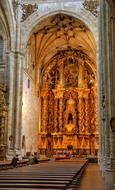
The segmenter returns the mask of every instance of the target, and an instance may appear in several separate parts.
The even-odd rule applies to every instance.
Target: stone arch
[[[8,21],[9,28],[10,38],[9,36],[10,42],[10,49],[13,50],[15,49],[15,40],[13,40],[16,36],[16,32],[15,25],[16,25],[14,17],[13,8],[12,4],[10,0],[6,0],[6,7],[7,11],[6,12],[8,20],[7,23]]]
[[[72,16],[77,19],[78,19],[82,22],[88,27],[92,34],[92,36],[94,39],[97,45],[97,59],[98,57],[98,21],[97,17],[96,17],[90,12],[83,8],[83,6],[79,9],[76,5],[71,8],[63,5],[65,4],[63,3],[62,2],[63,6],[61,6],[61,7],[57,5],[55,7],[53,6],[50,8],[45,9],[47,10],[40,11],[38,10],[36,11],[32,14],[22,23],[21,30],[21,50],[25,55],[26,53],[26,48],[28,41],[30,37],[34,32],[38,26],[39,23],[51,16],[58,14],[65,14],[71,16]],[[38,72],[39,74],[39,71]],[[38,86],[38,83],[37,84]]]
[[[83,6],[79,11],[76,7],[72,7],[72,9],[70,12],[70,7],[64,7],[64,6],[61,8],[57,6],[57,7],[55,6],[48,10],[46,10],[43,12],[38,12],[38,10],[31,15],[23,22],[21,30],[21,48],[23,52],[25,52],[26,46],[29,39],[32,33],[34,32],[35,28],[39,23],[40,22],[48,17],[55,15],[60,13],[72,16],[79,19],[81,21],[89,28],[92,33],[93,36],[97,44],[98,40],[98,19],[94,16],[88,11],[83,8]]]
[[[4,0],[3,4],[2,2],[1,5],[1,14],[0,23],[2,26],[1,30],[0,32],[1,32],[5,42],[6,50],[10,50],[10,49],[14,50],[15,48],[15,40],[13,40],[15,37],[16,32],[15,27],[15,22],[13,14],[13,9],[12,4],[10,0]]]
[[[49,17],[58,14],[63,14],[67,15],[72,16],[77,19],[78,19],[82,22],[88,27],[91,32],[94,39],[95,39],[96,43],[98,43],[98,22],[97,18],[93,16],[90,12],[86,11],[82,6],[82,9],[79,10],[73,6],[71,10],[70,7],[64,7],[64,5],[61,9],[61,7],[53,7],[50,9],[45,10],[40,12],[37,11],[35,12],[31,15],[23,22],[21,24],[21,51],[24,53],[26,53],[26,46],[31,35],[34,33],[40,22]],[[40,124],[40,114],[39,116],[39,126]],[[39,101],[39,108],[40,106],[40,100]],[[38,81],[38,82],[40,86],[40,81]],[[38,94],[38,92],[35,93]],[[40,95],[39,98],[40,99]],[[38,75],[39,77],[39,74]]]

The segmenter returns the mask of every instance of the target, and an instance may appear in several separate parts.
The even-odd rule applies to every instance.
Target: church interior
[[[63,168],[62,159],[70,174],[76,167],[73,162],[77,162],[77,171],[78,165],[82,162],[87,174],[87,162],[96,162],[99,172],[98,176],[104,181],[105,188],[97,186],[94,190],[115,190],[115,43],[115,0],[109,0],[50,0],[4,0],[0,2],[0,169],[9,166],[7,162],[11,161],[14,156],[18,156],[21,164],[26,162],[23,159],[27,159],[34,155],[42,162],[44,160],[59,160],[55,163],[49,163],[48,169],[53,166],[58,171],[63,172],[58,168]],[[57,186],[49,185],[49,189],[78,189],[78,187],[74,188],[74,182],[72,181],[69,186],[57,184]],[[37,172],[37,168],[33,166],[33,170],[25,169],[26,173],[34,171]],[[8,188],[0,180],[0,189]],[[43,167],[39,162],[39,171],[46,172]],[[44,189],[48,189],[48,182],[44,185]],[[90,190],[82,187],[82,182],[80,190]],[[72,160],[72,162],[67,164],[66,160]],[[8,189],[15,189],[19,189],[13,186]],[[30,187],[25,185],[28,190],[34,186]],[[43,184],[39,187],[43,190]],[[6,170],[6,174],[11,170]],[[20,169],[19,173],[24,171]]]

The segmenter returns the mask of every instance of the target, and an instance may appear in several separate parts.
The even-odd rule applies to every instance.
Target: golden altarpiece
[[[40,154],[56,155],[58,151],[59,152],[63,153],[71,147],[72,150],[75,154],[80,156],[85,155],[96,155],[98,150],[99,145],[98,123],[97,97],[96,74],[96,69],[94,70],[94,66],[89,57],[80,50],[75,50],[70,48],[70,49],[59,51],[52,59],[42,70],[42,75],[40,95],[41,99],[41,126],[39,134],[40,139],[39,144]]]

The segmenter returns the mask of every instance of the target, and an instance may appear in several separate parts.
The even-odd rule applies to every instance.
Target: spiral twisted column
[[[59,130],[62,131],[63,121],[63,97],[61,97],[59,101]]]
[[[89,91],[87,88],[84,93],[85,107],[85,131],[86,133],[89,132],[89,128],[88,130],[89,126],[89,105],[88,101],[89,95],[88,97],[89,93]]]
[[[97,91],[94,87],[94,108],[95,106],[94,111],[94,115],[95,121],[94,119],[95,123],[95,132],[98,132],[98,100]]]
[[[79,75],[78,80],[79,78],[78,83],[78,87],[81,88],[84,86],[84,62],[82,62],[84,61],[80,62],[79,67]]]
[[[55,98],[54,103],[54,132],[57,132],[57,128],[58,120],[57,122],[58,112],[58,100],[59,99]]]
[[[93,88],[91,88],[90,91],[89,97],[90,111],[90,117],[89,124],[90,128],[89,131],[90,133],[94,133],[95,131],[95,123],[94,112],[95,106],[94,95]]]
[[[78,117],[78,122],[79,128],[79,132],[82,132],[82,91],[78,91],[78,114],[79,112]]]
[[[42,105],[42,110],[41,108],[42,112],[42,114],[41,112],[42,116],[42,124],[41,128],[42,132],[47,132],[47,128],[48,116],[48,101],[47,94],[48,90],[49,89],[46,88],[42,89],[41,93],[42,101],[43,99],[42,103],[41,107]]]
[[[57,131],[58,117],[58,105],[59,107],[59,131],[62,131],[63,119],[63,97],[64,89],[61,87],[58,88],[53,90],[54,95],[55,99],[54,112],[54,130]],[[59,106],[58,103],[58,99],[59,101]]]

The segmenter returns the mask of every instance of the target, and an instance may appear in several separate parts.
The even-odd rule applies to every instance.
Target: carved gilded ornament
[[[7,139],[6,138],[6,131],[7,133],[6,128],[7,127],[6,124],[7,124],[8,110],[6,103],[5,95],[6,91],[4,87],[0,85],[0,158],[3,159],[5,158],[6,150]]]
[[[46,97],[48,92],[48,89],[46,88],[42,88],[41,92],[41,96],[44,97]]]
[[[64,88],[60,88],[56,89],[53,89],[53,91],[55,98],[63,98]]]
[[[74,150],[79,151],[79,154],[90,154],[91,151],[93,155],[97,149],[97,140],[98,136],[97,131],[97,126],[98,122],[97,117],[97,113],[98,111],[96,105],[97,104],[96,97],[95,73],[94,73],[89,65],[87,66],[86,60],[83,59],[87,59],[85,55],[80,52],[66,52],[66,51],[61,54],[57,55],[56,60],[47,66],[42,74],[41,81],[43,78],[42,84],[47,88],[42,88],[41,95],[42,99],[41,112],[42,124],[42,128],[44,128],[46,132],[52,136],[52,143],[53,141],[52,148],[54,152],[57,148],[58,149],[62,150],[67,148],[71,141],[71,145],[76,149]],[[90,139],[92,143],[92,148],[91,150],[90,143]],[[94,139],[89,135],[94,134]],[[42,150],[45,146],[40,145]],[[79,61],[76,55],[80,56]],[[91,84],[91,80],[93,81]],[[81,83],[80,85],[79,80]],[[46,147],[47,150],[47,144]],[[86,151],[84,149],[85,147]]]

